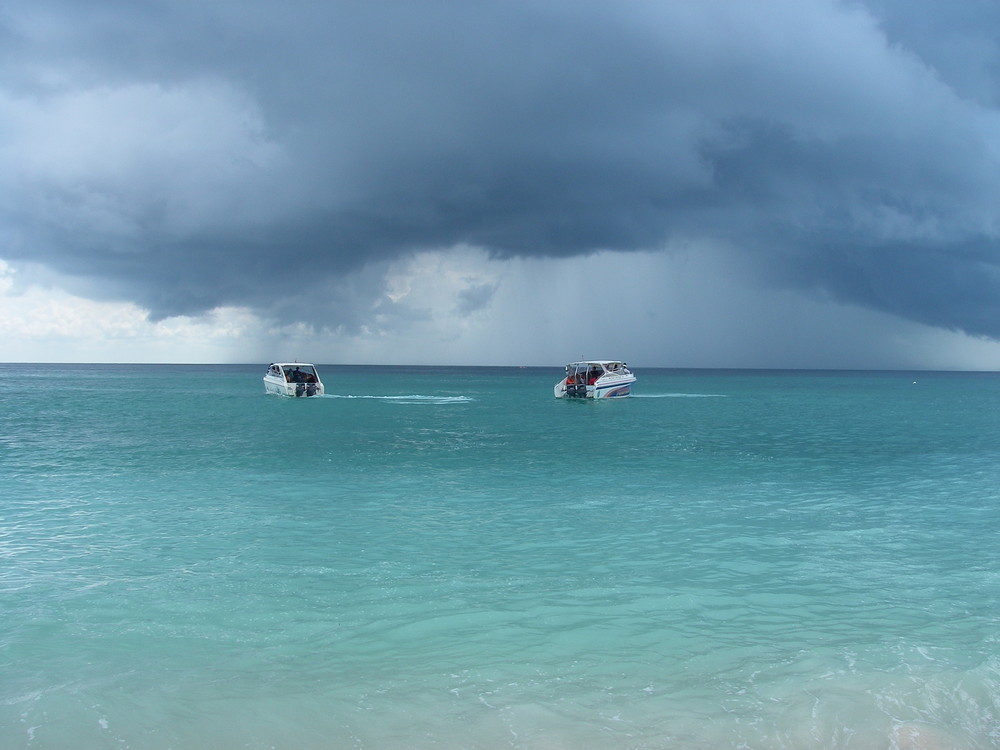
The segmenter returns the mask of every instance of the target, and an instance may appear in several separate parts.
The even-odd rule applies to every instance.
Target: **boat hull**
[[[276,382],[264,377],[265,392],[269,394],[287,397],[306,397],[324,395],[323,383],[292,383]]]
[[[631,386],[636,381],[635,377],[600,380],[591,385],[577,384],[567,384],[566,378],[555,386],[554,392],[555,398],[580,399],[595,399],[593,400],[623,398],[631,395]]]

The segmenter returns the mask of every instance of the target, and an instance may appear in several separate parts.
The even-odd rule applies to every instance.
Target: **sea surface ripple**
[[[634,397],[610,403],[563,403],[550,395],[560,368],[406,368],[322,366],[326,398],[286,399],[263,395],[263,366],[1,365],[0,375],[0,747],[14,750],[127,748],[200,750],[204,748],[515,749],[981,750],[1000,747],[1000,381],[996,374],[694,371],[639,369]]]

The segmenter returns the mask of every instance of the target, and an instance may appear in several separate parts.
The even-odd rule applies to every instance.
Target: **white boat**
[[[291,397],[303,397],[323,395],[324,387],[315,365],[308,363],[293,362],[289,363],[271,363],[263,379],[266,393]]]
[[[554,386],[554,394],[556,398],[580,398],[597,399],[626,397],[630,394],[632,385],[637,379],[623,361],[601,360],[590,360],[570,363],[566,365],[566,376]]]

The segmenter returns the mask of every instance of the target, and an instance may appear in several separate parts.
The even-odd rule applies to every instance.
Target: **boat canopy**
[[[608,360],[590,360],[570,363],[566,365],[566,372],[573,375],[583,373],[595,374],[600,375],[605,373],[628,372],[628,370],[625,362]]]
[[[286,382],[295,383],[315,383],[319,382],[319,377],[314,364],[306,363],[292,362],[294,363],[272,363],[269,367],[268,374],[276,377],[283,378]]]

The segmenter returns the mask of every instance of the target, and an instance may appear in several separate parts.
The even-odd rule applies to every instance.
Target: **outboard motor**
[[[586,398],[587,394],[587,386],[584,384],[568,384],[566,387],[566,396],[570,398]]]
[[[317,387],[315,383],[309,383],[306,388],[306,396],[316,396]]]
[[[307,386],[303,383],[298,383],[296,386],[296,391],[295,393],[296,397],[302,397],[305,392]]]

